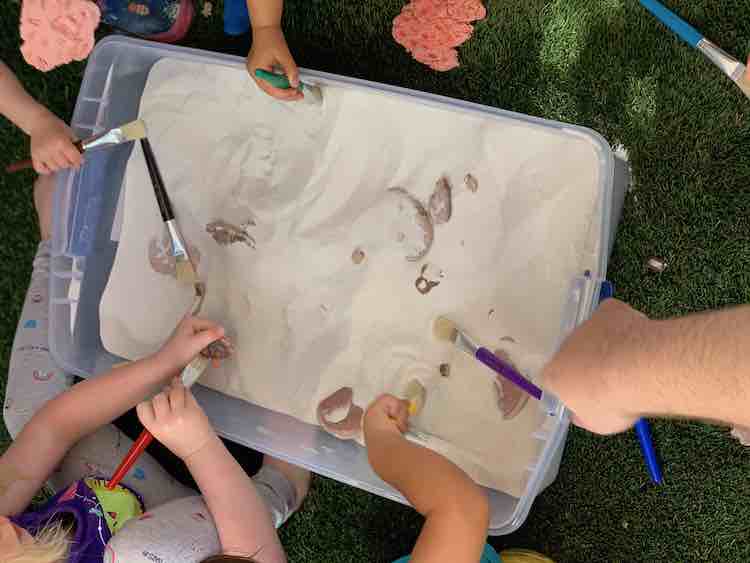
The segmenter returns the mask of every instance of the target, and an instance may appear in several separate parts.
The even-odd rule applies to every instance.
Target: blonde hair
[[[71,541],[70,536],[73,527],[59,519],[48,523],[33,537],[33,542],[23,544],[22,550],[19,554],[8,559],[3,559],[4,563],[65,563],[68,559]]]

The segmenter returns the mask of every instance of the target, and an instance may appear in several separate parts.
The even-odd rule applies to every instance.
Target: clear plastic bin
[[[113,264],[117,244],[110,239],[125,170],[133,144],[88,154],[84,166],[77,172],[66,171],[57,175],[50,287],[50,350],[60,367],[84,378],[100,373],[123,360],[106,352],[99,335],[99,304]],[[340,441],[312,425],[199,386],[195,393],[222,436],[309,469],[314,472],[403,503],[403,497],[377,477],[368,465],[365,449],[353,443]],[[244,68],[244,59],[210,52],[164,45],[112,35],[99,43],[90,56],[80,90],[72,122],[73,129],[81,138],[137,118],[140,100],[151,66],[164,57]],[[303,69],[302,76],[323,83],[345,84],[405,97],[452,110],[521,121],[539,128],[554,128],[589,140],[599,153],[601,172],[602,248],[610,249],[628,181],[627,166],[617,166],[607,143],[598,134],[588,129],[552,122],[440,96]],[[529,481],[520,499],[495,491],[489,491],[491,506],[490,534],[496,535],[512,533],[524,522],[537,495],[557,477],[569,424],[566,410],[556,403],[544,427],[533,436],[544,444],[539,458],[529,469]],[[561,329],[561,337],[589,315],[599,282],[584,276],[573,282],[566,320]],[[606,272],[608,252],[602,252],[599,272]],[[133,296],[140,289],[133,286]]]

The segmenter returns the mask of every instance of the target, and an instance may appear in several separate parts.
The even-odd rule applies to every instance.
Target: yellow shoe
[[[501,552],[500,555],[502,563],[554,563],[553,560],[537,552],[523,549],[509,549]]]

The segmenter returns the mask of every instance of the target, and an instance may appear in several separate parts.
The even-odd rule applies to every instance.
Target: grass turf
[[[525,113],[588,126],[629,149],[636,185],[628,197],[609,273],[619,295],[652,316],[663,317],[750,301],[750,102],[695,51],[678,41],[632,0],[487,0],[489,17],[477,25],[474,37],[460,51],[462,67],[449,73],[434,73],[415,62],[390,38],[390,24],[404,0],[346,2],[339,0],[288,0],[284,23],[288,40],[299,65],[432,92]],[[527,547],[544,552],[560,561],[750,561],[748,479],[750,453],[728,438],[726,430],[697,423],[655,422],[655,440],[663,460],[667,484],[660,489],[650,488],[633,434],[603,438],[572,430],[557,481],[538,498],[525,525],[514,535],[490,539],[496,547]],[[281,532],[291,562],[386,562],[410,551],[422,521],[408,509],[326,479],[317,479],[305,507]],[[30,189],[32,174],[0,175],[0,303],[0,373],[6,372],[16,322],[27,284],[36,236]],[[78,63],[42,76],[25,65],[18,54],[17,0],[0,13],[0,44],[2,55],[33,95],[61,116],[70,117],[83,67]],[[750,23],[747,0],[670,0],[666,3],[737,57],[750,52]],[[221,3],[216,4],[212,18],[198,17],[186,44],[212,50],[247,50],[247,43],[227,40],[221,32]],[[0,147],[4,160],[20,159],[27,153],[27,139],[3,120],[0,124]],[[645,272],[643,262],[651,254],[665,257],[670,267],[661,276]]]

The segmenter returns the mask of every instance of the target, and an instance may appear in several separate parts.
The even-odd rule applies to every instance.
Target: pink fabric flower
[[[437,71],[447,71],[459,66],[458,57],[458,51],[454,48],[440,48],[432,49],[419,47],[412,51],[412,55],[417,61],[422,63]]]
[[[40,70],[45,72],[74,60],[84,60],[94,47],[94,32],[99,24],[101,16],[99,9],[94,2],[87,0],[24,0],[21,13],[20,34],[24,42],[21,48],[22,55],[29,64]]]
[[[449,17],[461,22],[470,22],[486,18],[486,9],[480,0],[446,0],[446,10]]]
[[[459,66],[456,48],[462,44],[472,36],[473,28],[470,22],[482,19],[486,16],[486,9],[480,0],[412,0],[393,21],[392,34],[395,40],[411,53],[416,60],[436,70],[445,71]]]

